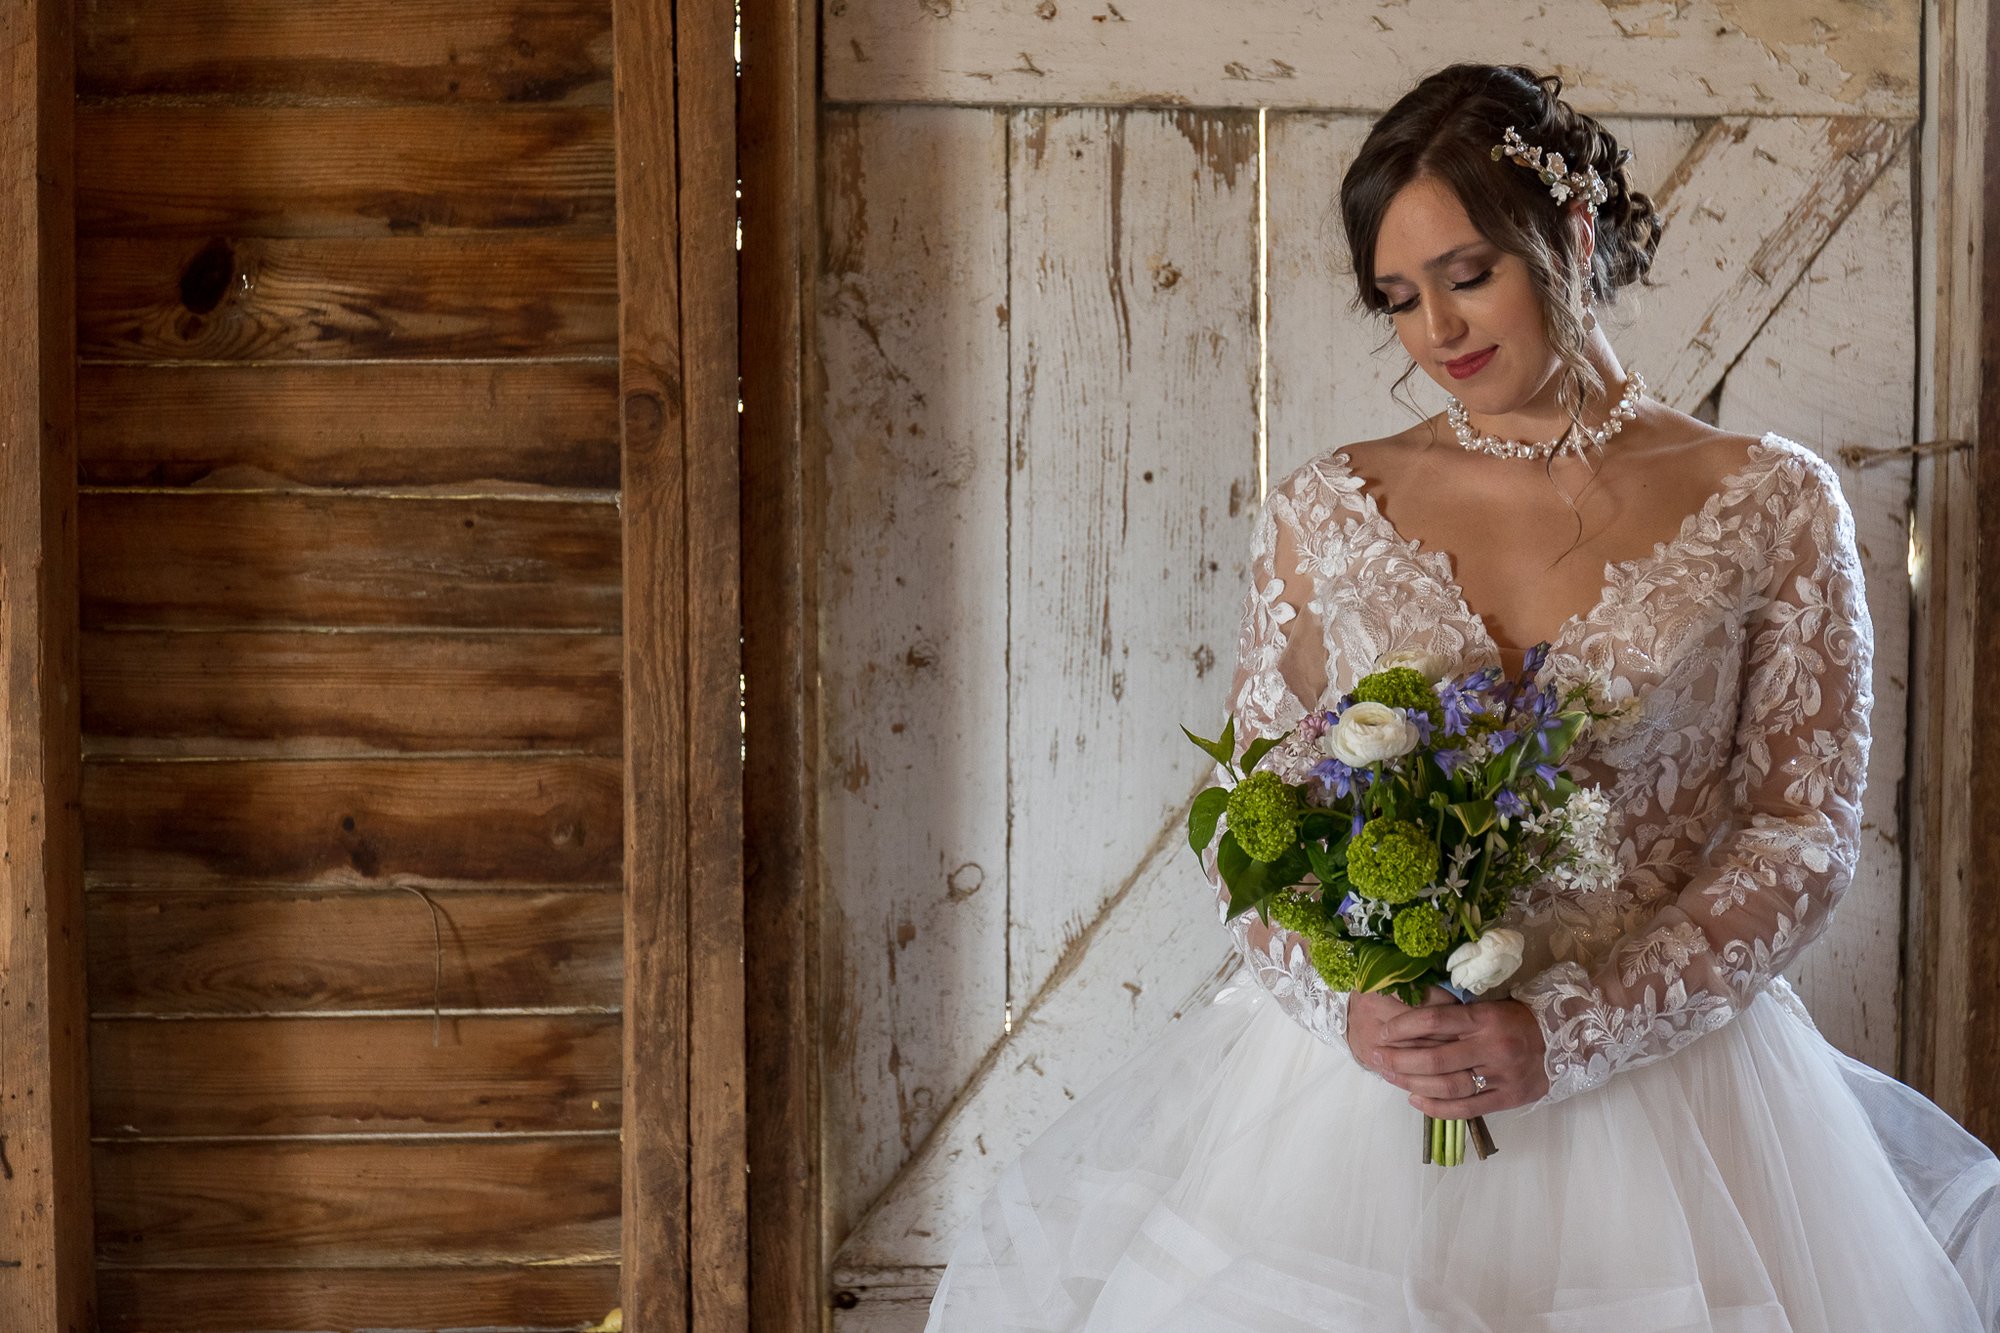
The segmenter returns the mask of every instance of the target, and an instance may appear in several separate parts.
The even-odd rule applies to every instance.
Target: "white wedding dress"
[[[1530,947],[1510,986],[1542,1025],[1551,1090],[1540,1102],[1487,1115],[1498,1153],[1445,1169],[1420,1161],[1421,1113],[1345,1045],[1346,1002],[1314,973],[1296,936],[1243,915],[1226,926],[1248,966],[1210,1003],[1183,1014],[1131,1061],[1109,1072],[1017,1157],[959,1235],[931,1306],[926,1332],[1449,1333],[1822,1333],[2000,1333],[2000,1160],[1926,1097],[1829,1045],[1780,971],[1823,931],[1855,868],[1871,696],[1872,640],[1849,512],[1832,469],[1801,444],[1767,433],[1702,508],[1647,557],[1610,565],[1599,603],[1560,627],[1540,680],[1607,682],[1602,701],[1627,707],[1572,755],[1610,797],[1623,877],[1613,890],[1574,896],[1540,885],[1507,914]],[[1499,649],[1458,590],[1447,556],[1401,537],[1336,449],[1313,459],[1270,489],[1259,518],[1231,701],[1239,743],[1288,730],[1323,677],[1315,707],[1329,706],[1387,651],[1414,647],[1464,671],[1500,661]]]

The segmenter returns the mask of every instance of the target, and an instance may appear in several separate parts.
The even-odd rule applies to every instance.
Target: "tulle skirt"
[[[1661,1333],[1694,1329],[1733,1333],[2000,1333],[2000,1160],[1921,1093],[1844,1054],[1768,990],[1728,1025],[1672,1055],[1557,1103],[1487,1115],[1499,1152],[1446,1169],[1421,1163],[1420,1116],[1402,1091],[1302,1029],[1256,984],[1240,979],[1090,1090],[1017,1157],[959,1234],[931,1307],[925,1333],[1225,1333]]]

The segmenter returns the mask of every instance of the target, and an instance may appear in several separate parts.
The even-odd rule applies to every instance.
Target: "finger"
[[[1417,1096],[1437,1100],[1470,1100],[1480,1095],[1480,1090],[1473,1086],[1470,1070],[1459,1070],[1441,1075],[1390,1075],[1388,1081]],[[1489,1078],[1486,1091],[1490,1091],[1497,1085]]]
[[[1480,1020],[1479,1015],[1465,1012],[1465,1006],[1454,1003],[1448,1006],[1430,1004],[1393,1015],[1382,1023],[1381,1040],[1386,1043],[1407,1041],[1414,1038],[1440,1036],[1455,1037],[1475,1028]]]
[[[1490,1069],[1494,1064],[1493,1053],[1475,1041],[1447,1041],[1435,1047],[1383,1047],[1382,1052],[1382,1070],[1405,1075],[1447,1075],[1463,1069]]]
[[[1412,1094],[1409,1100],[1412,1106],[1423,1113],[1439,1119],[1467,1119],[1509,1108],[1514,1102],[1496,1100],[1497,1086],[1490,1083],[1487,1092],[1471,1098],[1455,1098],[1439,1099]]]

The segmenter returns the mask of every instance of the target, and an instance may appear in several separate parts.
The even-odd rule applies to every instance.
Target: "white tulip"
[[[1526,941],[1520,931],[1495,926],[1477,938],[1461,944],[1448,956],[1447,963],[1452,984],[1476,994],[1489,990],[1512,975],[1521,966]]]
[[[1378,661],[1378,669],[1405,667],[1416,670],[1428,681],[1435,683],[1447,675],[1448,663],[1440,656],[1412,647],[1397,649],[1383,655]]]
[[[1321,745],[1325,753],[1352,767],[1363,767],[1376,762],[1394,759],[1410,752],[1420,743],[1417,728],[1402,712],[1376,701],[1362,701],[1351,705],[1341,714],[1335,726],[1322,738]]]

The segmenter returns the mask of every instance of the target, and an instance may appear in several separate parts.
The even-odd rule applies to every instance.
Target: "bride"
[[[1436,987],[1423,1005],[1329,989],[1293,934],[1247,913],[1226,922],[1247,971],[1101,1082],[1021,1153],[957,1238],[925,1326],[931,1333],[1198,1330],[1484,1333],[1703,1330],[2000,1333],[2000,1161],[1924,1096],[1829,1045],[1781,972],[1823,931],[1854,871],[1869,729],[1872,641],[1850,513],[1832,468],[1789,438],[1724,433],[1649,398],[1598,326],[1593,309],[1645,276],[1662,226],[1610,133],[1557,98],[1561,81],[1518,67],[1456,65],[1426,78],[1379,120],[1344,179],[1340,198],[1362,305],[1388,320],[1413,362],[1454,396],[1449,411],[1390,437],[1328,449],[1270,487],[1257,524],[1230,706],[1239,744],[1284,732],[1389,658],[1443,678],[1491,665],[1564,686],[1586,682],[1611,718],[1588,733],[1570,763],[1608,796],[1620,874],[1610,890],[1531,886],[1502,920],[1527,940],[1512,980],[1465,1004]],[[1421,1160],[1421,1115],[1485,1118],[1499,1151],[1445,1170]]]

